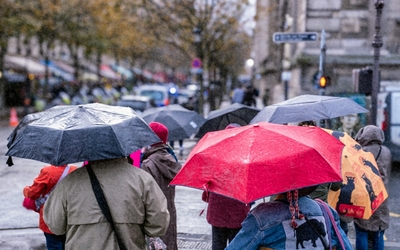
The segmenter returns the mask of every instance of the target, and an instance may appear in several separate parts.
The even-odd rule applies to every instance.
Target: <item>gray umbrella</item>
[[[196,136],[196,137],[200,138],[204,136],[208,132],[222,130],[226,128],[230,124],[235,123],[241,126],[249,125],[249,123],[256,115],[260,110],[256,108],[238,103],[234,103],[224,108],[216,110],[211,111],[208,116],[205,123],[201,126]]]
[[[302,95],[265,107],[254,117],[250,123],[252,124],[263,121],[273,123],[281,124],[293,122],[298,122],[312,120],[330,119],[351,114],[362,113],[367,113],[369,111],[350,99],[345,97],[324,96],[314,95]]]
[[[27,115],[21,121],[8,138],[8,147],[7,156],[13,156],[30,159],[52,164],[56,166],[71,163],[89,160],[95,160],[117,158],[126,156],[140,148],[159,142],[160,140],[143,119],[137,115],[137,113],[130,108],[105,105],[104,104],[92,103],[94,104],[76,105],[67,105],[56,106],[45,111]],[[9,165],[12,165],[12,161],[8,161]]]
[[[148,123],[153,122],[158,122],[164,124],[168,129],[168,141],[174,141],[182,139],[189,138],[195,133],[197,132],[201,125],[205,122],[205,118],[198,113],[185,108],[178,104],[173,104],[167,106],[156,108],[148,109],[142,114],[142,118]]]

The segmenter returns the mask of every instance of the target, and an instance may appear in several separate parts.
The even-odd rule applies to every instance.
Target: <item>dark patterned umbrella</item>
[[[205,121],[204,117],[198,113],[194,111],[185,108],[178,104],[173,104],[171,105],[149,109],[142,114],[142,118],[148,123],[153,122],[157,122],[161,123],[167,127],[169,132],[168,135],[168,141],[174,141],[189,138],[196,133]]]
[[[7,156],[13,156],[30,159],[52,164],[56,166],[88,160],[98,160],[124,157],[143,147],[159,142],[160,140],[143,119],[136,114],[131,108],[105,105],[103,104],[94,103],[83,105],[66,105],[56,106],[45,111],[27,115],[21,121],[8,138],[8,147]],[[10,157],[8,163],[12,165]]]
[[[242,126],[248,125],[253,118],[257,115],[260,110],[249,106],[237,103],[234,103],[224,108],[217,110],[211,111],[208,116],[205,123],[200,127],[199,131],[196,135],[196,137],[200,138],[204,136],[208,132],[216,131],[225,129],[229,124],[234,123],[238,124]]]

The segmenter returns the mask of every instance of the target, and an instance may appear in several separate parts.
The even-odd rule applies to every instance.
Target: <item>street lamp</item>
[[[249,58],[246,62],[246,65],[250,68],[252,68],[254,65],[254,60],[250,58],[250,60]]]
[[[200,27],[196,27],[193,29],[194,43],[196,47],[196,55],[200,61],[200,65],[201,65],[197,72],[196,71],[197,75],[198,82],[200,86],[199,106],[199,113],[203,115],[204,103],[204,95],[203,76],[203,59],[202,42],[202,38],[201,33],[202,31]]]
[[[254,85],[254,74],[255,70],[254,65],[254,60],[251,58],[246,60],[246,64],[250,70],[250,83],[253,87]]]
[[[375,0],[376,15],[374,39],[372,45],[374,49],[374,55],[372,83],[371,104],[371,115],[370,124],[376,125],[377,113],[377,99],[378,93],[380,89],[379,62],[380,54],[380,49],[383,44],[381,34],[380,34],[382,10],[384,6],[384,0]]]

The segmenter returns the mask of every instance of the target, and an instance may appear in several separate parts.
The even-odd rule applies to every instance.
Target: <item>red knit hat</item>
[[[168,137],[168,128],[164,125],[160,123],[156,122],[151,122],[149,125],[151,129],[152,129],[154,133],[158,135],[158,136],[162,141],[165,145],[167,143]]]

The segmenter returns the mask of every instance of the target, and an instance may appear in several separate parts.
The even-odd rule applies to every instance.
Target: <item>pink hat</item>
[[[154,133],[158,135],[158,136],[162,141],[165,145],[167,143],[168,137],[168,128],[164,125],[160,123],[156,122],[151,122],[149,125],[151,129],[152,129]]]

